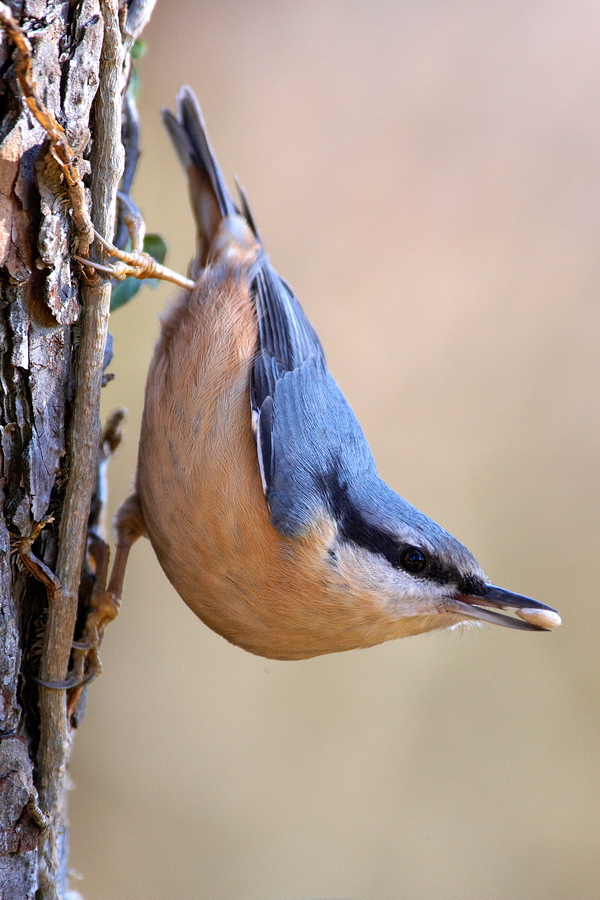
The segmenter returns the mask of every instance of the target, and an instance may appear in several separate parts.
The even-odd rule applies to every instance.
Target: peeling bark
[[[23,101],[14,42],[0,30],[0,426],[0,895],[3,900],[65,897],[68,829],[65,801],[65,780],[74,724],[81,720],[81,710],[68,720],[64,692],[39,686],[35,678],[58,682],[66,677],[79,606],[94,577],[85,546],[100,441],[99,402],[107,331],[110,285],[84,283],[71,251],[80,244],[73,193],[48,134]],[[79,197],[90,210],[97,231],[112,238],[116,193],[125,155],[120,141],[122,108],[127,136],[135,126],[135,110],[124,93],[130,65],[128,50],[150,14],[153,0],[81,0],[69,3],[56,0],[15,0],[7,5],[32,45],[33,77],[40,99],[66,135],[77,169],[85,181]],[[34,578],[31,560],[52,577]],[[129,160],[126,190],[136,163]],[[28,566],[23,566],[24,547],[29,555]],[[130,153],[138,158],[134,141]]]

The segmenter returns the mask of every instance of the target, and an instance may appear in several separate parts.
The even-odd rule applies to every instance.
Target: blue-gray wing
[[[289,286],[275,271],[262,250],[249,275],[257,312],[258,344],[251,380],[251,393],[261,474],[273,524],[284,536],[297,536],[305,532],[319,512],[346,500],[347,487],[365,483],[376,470],[360,426],[327,369],[321,343]],[[178,95],[176,117],[167,110],[163,112],[164,121],[187,176],[198,229],[198,251],[190,272],[196,276],[207,263],[212,243],[224,218],[239,215],[239,210],[229,193],[208,138],[199,105],[190,87],[182,87]],[[240,191],[240,209],[260,245],[260,238],[244,194]]]
[[[252,283],[259,325],[259,346],[252,373],[252,402],[257,424],[256,433],[261,473],[273,524],[281,534],[293,538],[307,531],[311,523],[323,508],[331,507],[331,492],[343,484],[375,475],[375,464],[360,425],[327,368],[321,344],[289,286],[275,271],[265,258]]]

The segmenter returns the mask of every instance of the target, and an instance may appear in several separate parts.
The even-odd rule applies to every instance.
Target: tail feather
[[[198,255],[193,267],[205,265],[209,247],[223,218],[239,213],[230,195],[207,136],[204,122],[200,108],[195,96],[189,87],[185,86],[180,89],[177,98],[177,117],[168,108],[162,111],[163,121],[187,176],[194,215],[196,219],[198,231]]]
[[[238,178],[234,175],[234,179],[240,200],[241,211],[258,243],[262,246],[263,243],[255,222],[249,203],[247,195]]]
[[[258,353],[253,372],[252,398],[258,411],[268,396],[273,396],[276,384],[286,372],[292,372],[312,357],[324,360],[323,350],[315,331],[307,319],[291,287],[275,270],[264,253],[252,243],[256,263],[248,271],[252,298],[256,306],[258,325]],[[240,201],[240,210],[236,206],[229,193],[209,141],[198,102],[189,87],[181,87],[177,99],[177,117],[167,110],[163,110],[163,119],[188,178],[191,197],[198,228],[198,252],[191,266],[191,276],[196,279],[205,265],[210,251],[217,252],[219,242],[216,238],[224,218],[244,219],[261,249],[262,242],[244,191],[236,180]],[[219,235],[244,247],[247,236],[240,242],[235,222]],[[277,366],[271,365],[270,359],[277,360]]]

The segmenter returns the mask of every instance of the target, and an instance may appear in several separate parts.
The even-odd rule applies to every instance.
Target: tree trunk
[[[97,467],[100,442],[99,404],[106,344],[111,285],[86,282],[72,253],[85,254],[90,236],[85,224],[87,209],[98,232],[112,239],[116,193],[127,156],[123,188],[128,191],[137,157],[135,109],[125,92],[130,68],[129,49],[149,15],[154,0],[131,0],[120,13],[118,0],[15,0],[2,8],[0,144],[0,438],[0,899],[32,899],[38,889],[43,900],[65,896],[67,871],[67,828],[65,780],[73,729],[81,719],[84,697],[79,689],[77,706],[67,706],[67,691],[43,687],[36,681],[61,682],[68,675],[73,643],[94,578],[95,567],[86,546]],[[32,45],[32,71],[24,71],[22,49],[8,25],[9,8]],[[62,155],[61,124],[74,171],[84,177],[73,186]],[[28,82],[39,101],[23,102]],[[32,102],[50,115],[32,115]]]

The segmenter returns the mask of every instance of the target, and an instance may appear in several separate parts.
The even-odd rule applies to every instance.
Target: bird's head
[[[401,498],[379,480],[357,493],[337,494],[335,516],[337,523],[332,557],[347,583],[354,583],[374,602],[379,603],[390,622],[397,622],[398,637],[468,623],[486,622],[521,630],[549,631],[561,623],[557,612],[545,604],[489,583],[476,559],[463,544],[425,515]],[[517,618],[500,611],[515,610]]]

